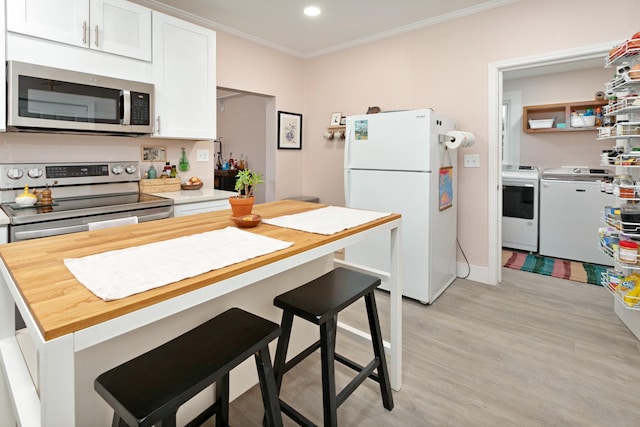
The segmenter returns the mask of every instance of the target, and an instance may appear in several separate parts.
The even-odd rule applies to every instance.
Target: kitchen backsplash
[[[181,154],[181,147],[185,147],[190,162],[190,170],[179,175],[185,180],[192,176],[199,176],[204,182],[206,187],[213,187],[213,141],[174,140],[156,139],[140,137],[127,137],[92,135],[25,133],[1,133],[0,138],[0,163],[59,162],[89,162],[135,160],[141,161],[142,173],[146,171],[151,164],[150,162],[142,162],[142,147],[166,147],[167,160],[174,164],[178,164]],[[209,150],[209,162],[196,162],[196,150]],[[153,162],[156,168],[164,166],[164,162]]]

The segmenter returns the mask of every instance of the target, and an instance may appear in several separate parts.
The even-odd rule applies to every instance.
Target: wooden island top
[[[257,227],[244,230],[293,243],[289,248],[282,250],[118,300],[105,302],[79,283],[63,263],[64,258],[76,258],[205,232],[236,225],[230,220],[230,210],[226,210],[118,227],[0,245],[0,256],[45,341],[64,336],[138,310],[216,283],[266,265],[400,218],[395,214],[329,236],[304,232],[260,223]],[[254,213],[270,218],[317,209],[327,205],[287,200],[254,205]]]

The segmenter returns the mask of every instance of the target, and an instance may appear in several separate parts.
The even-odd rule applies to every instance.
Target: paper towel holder
[[[449,135],[444,134],[440,134],[438,135],[439,139],[438,141],[440,145],[449,141],[454,141],[455,139],[454,137]]]
[[[444,143],[448,149],[456,149],[461,148],[468,147],[474,144],[475,140],[475,136],[471,132],[457,131],[452,130],[447,132],[444,134],[439,134],[438,140],[440,144]]]

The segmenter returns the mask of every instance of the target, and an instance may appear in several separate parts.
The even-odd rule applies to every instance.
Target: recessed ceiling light
[[[304,9],[304,14],[311,17],[318,16],[321,12],[320,8],[319,8],[315,6],[309,6]]]

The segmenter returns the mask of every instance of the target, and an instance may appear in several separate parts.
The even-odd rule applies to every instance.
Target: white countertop
[[[183,190],[172,192],[150,193],[157,196],[170,198],[174,200],[175,205],[200,202],[212,201],[228,199],[229,197],[237,194],[236,192],[220,190],[211,188],[203,188],[199,190]]]

